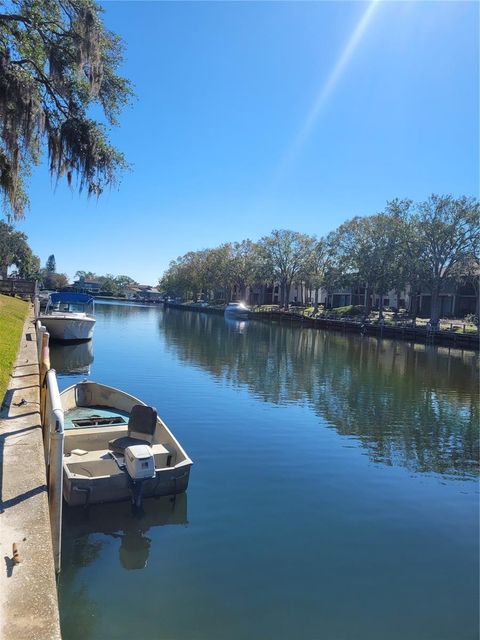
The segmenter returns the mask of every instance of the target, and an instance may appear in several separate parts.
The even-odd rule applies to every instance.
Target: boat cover
[[[91,295],[87,294],[72,292],[59,292],[50,294],[50,299],[53,304],[60,303],[72,303],[91,304],[94,302],[94,298]]]

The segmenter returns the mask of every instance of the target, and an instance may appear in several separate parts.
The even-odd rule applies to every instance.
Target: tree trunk
[[[290,309],[289,308],[290,293],[291,287],[291,282],[286,282],[285,285],[285,301],[284,305],[286,310]]]
[[[370,313],[372,308],[372,296],[370,287],[367,285],[365,289],[365,305],[364,303],[365,309],[365,314],[367,317]]]
[[[384,289],[385,285],[382,281],[379,294],[379,303],[378,307],[379,313],[379,320],[384,320],[384,316],[383,312],[384,306]]]
[[[318,310],[319,300],[318,302],[319,290],[317,287],[315,290],[315,300],[313,313],[316,314]]]
[[[440,318],[439,299],[439,289],[436,284],[431,291],[431,305],[430,320],[432,327],[436,328],[438,324]]]
[[[480,310],[480,283],[477,277],[472,279],[472,284],[473,288],[476,298],[475,309],[475,313],[477,317],[477,322],[478,322]]]
[[[411,315],[413,327],[416,325],[416,320],[418,312],[418,299],[419,293],[418,289],[412,289],[410,295],[409,314]]]
[[[383,320],[384,319],[383,310],[383,297],[384,295],[382,291],[379,295],[379,303],[378,307],[379,313],[379,320]]]
[[[400,289],[396,289],[396,303],[397,315],[400,310],[400,303],[401,295],[401,291]]]

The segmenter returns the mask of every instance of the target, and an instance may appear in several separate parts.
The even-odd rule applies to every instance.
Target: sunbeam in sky
[[[309,112],[292,143],[284,155],[277,169],[277,177],[282,176],[298,155],[307,140],[310,136],[317,122],[323,107],[326,103],[340,80],[348,64],[367,29],[378,6],[382,0],[372,0],[366,8],[328,77],[318,93]]]

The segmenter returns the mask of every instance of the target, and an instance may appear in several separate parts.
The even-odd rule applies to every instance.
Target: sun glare
[[[317,94],[312,106],[292,143],[282,159],[277,172],[278,175],[282,175],[295,159],[310,136],[316,124],[322,110],[341,78],[350,60],[366,31],[381,0],[372,0],[368,5],[357,24],[329,75]]]

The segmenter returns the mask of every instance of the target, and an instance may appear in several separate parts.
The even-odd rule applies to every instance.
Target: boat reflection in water
[[[229,332],[241,334],[246,334],[248,324],[246,320],[237,319],[231,316],[229,317],[225,315],[224,320],[226,326]]]
[[[93,349],[93,342],[91,341],[72,344],[50,343],[50,357],[51,365],[59,375],[89,375],[90,371],[90,366],[93,362],[94,358]]]
[[[138,509],[132,506],[130,502],[123,502],[92,505],[84,509],[68,508],[64,509],[64,521],[62,547],[64,557],[74,558],[74,564],[85,567],[95,561],[100,554],[105,543],[110,539],[119,540],[119,560],[122,567],[127,570],[141,570],[147,566],[152,540],[147,534],[150,529],[167,525],[187,525],[187,494],[183,493],[176,496],[144,499],[142,508]]]

